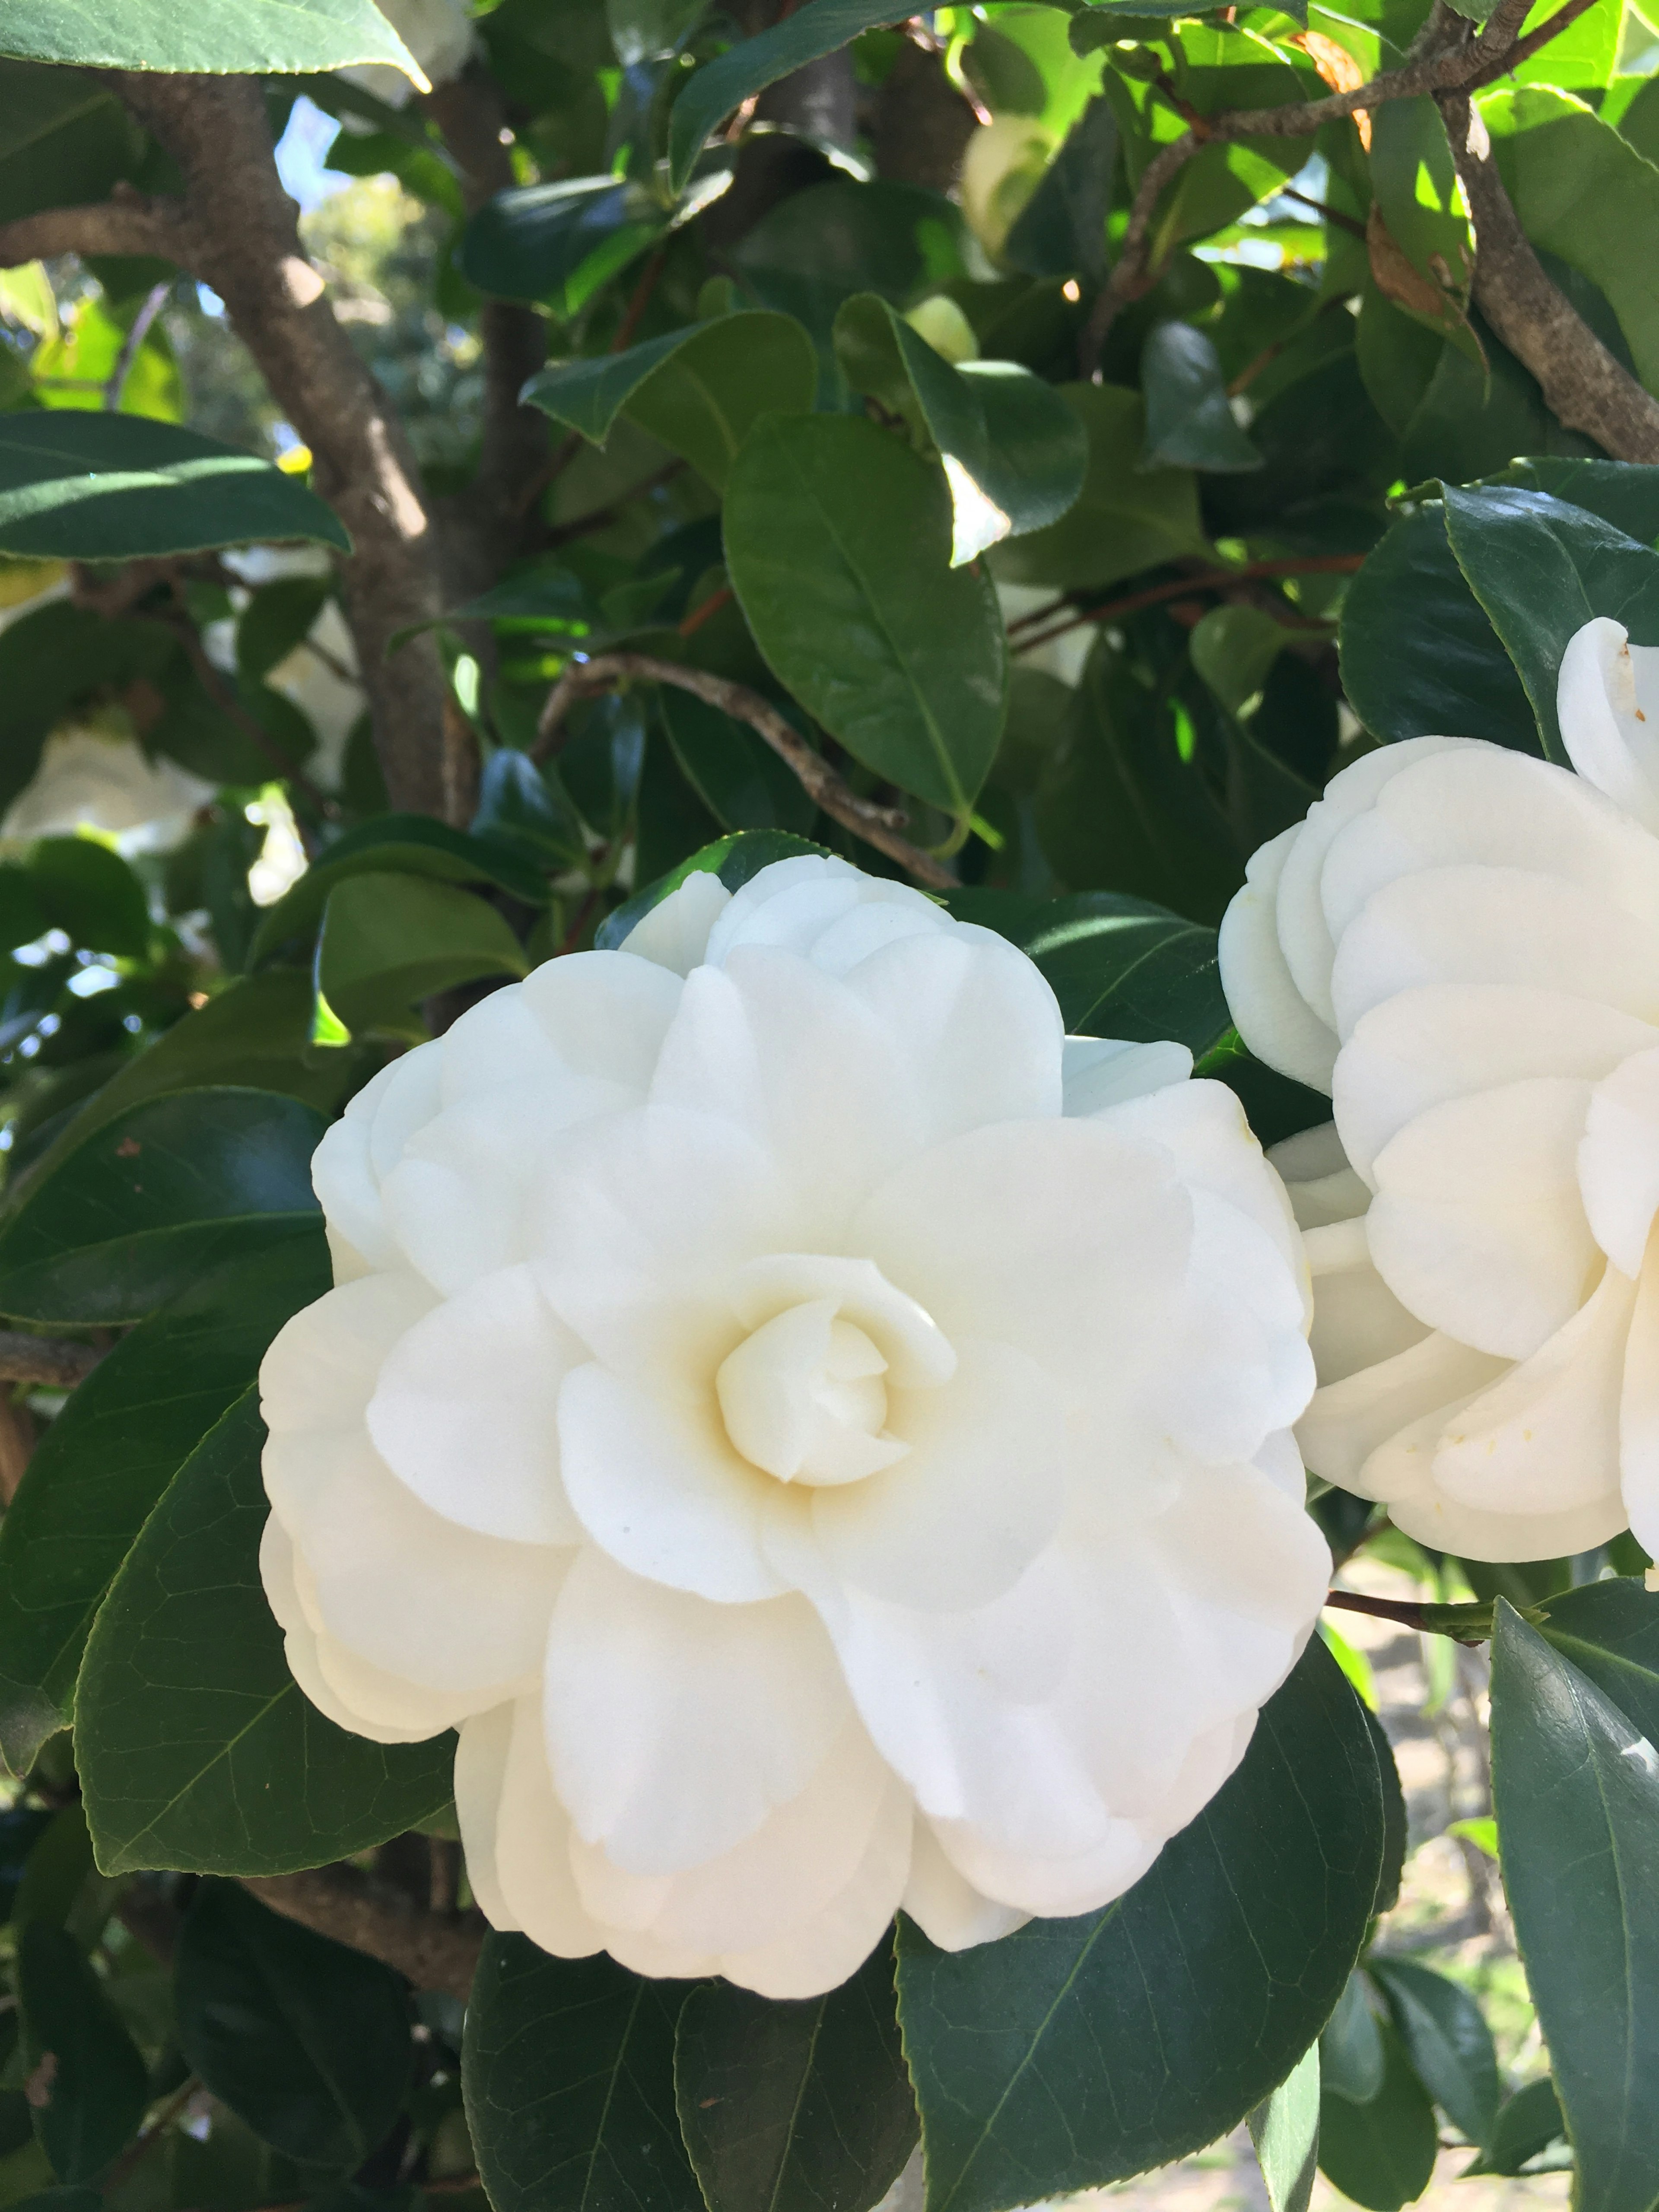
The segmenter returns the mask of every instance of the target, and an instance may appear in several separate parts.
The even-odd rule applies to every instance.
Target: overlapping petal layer
[[[1262,849],[1222,929],[1223,978],[1242,1034],[1261,1059],[1333,1094],[1334,1128],[1292,1139],[1274,1156],[1291,1188],[1315,1284],[1313,1345],[1320,1387],[1297,1432],[1310,1468],[1343,1488],[1383,1501],[1401,1528],[1438,1548],[1492,1561],[1547,1558],[1600,1545],[1629,1523],[1651,1552],[1659,1535],[1650,1408],[1659,1401],[1659,1262],[1651,1233],[1659,1191],[1659,756],[1647,714],[1659,710],[1659,650],[1631,647],[1618,624],[1598,619],[1573,638],[1560,669],[1559,720],[1576,774],[1481,742],[1426,738],[1371,752],[1337,777],[1304,823]]]
[[[1131,1884],[1228,1775],[1310,1632],[1329,1571],[1287,1433],[1312,1389],[1304,1271],[1288,1207],[1230,1091],[1192,1082],[1182,1048],[1065,1039],[1053,993],[1024,954],[906,888],[812,858],[768,868],[736,894],[696,873],[616,951],[552,961],[376,1079],[325,1138],[315,1164],[340,1285],[283,1331],[266,1359],[267,1586],[301,1688],[337,1723],[390,1741],[460,1727],[455,1793],[476,1894],[490,1918],[568,1956],[604,1949],[641,1972],[726,1977],[777,1997],[821,1992],[857,1968],[901,1904],[951,1948],[996,1938],[1031,1914],[1089,1911]]]

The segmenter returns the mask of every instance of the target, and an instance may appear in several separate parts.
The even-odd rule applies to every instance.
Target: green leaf
[[[1107,270],[1106,226],[1118,149],[1118,127],[1107,98],[1091,100],[1007,234],[1001,252],[1012,267],[1036,276],[1065,276],[1079,273],[1098,283]]]
[[[1168,321],[1158,325],[1147,338],[1141,357],[1141,385],[1146,404],[1145,465],[1189,468],[1231,474],[1257,470],[1265,465],[1261,453],[1232,415],[1218,356],[1210,338],[1186,321]]]
[[[1384,742],[1430,734],[1454,734],[1480,738],[1523,750],[1537,751],[1540,744],[1528,695],[1486,611],[1471,591],[1449,543],[1443,506],[1425,505],[1395,526],[1369,556],[1346,594],[1340,621],[1340,659],[1345,691],[1365,728]]]
[[[676,2112],[673,2075],[675,2025],[686,1994],[683,1983],[641,1979],[602,1954],[574,1961],[550,1957],[522,1936],[491,1934],[485,1938],[467,2012],[462,2063],[466,2113],[479,2171],[495,2212],[703,2212],[704,2201],[688,2158]]]
[[[675,2046],[675,2077],[678,2112],[688,2153],[708,2203],[725,2212],[862,2212],[879,2202],[904,2165],[917,2139],[918,2122],[896,2018],[891,1950],[884,1942],[852,1978],[822,1998],[775,2002],[720,1981],[695,1986],[680,2013]]]
[[[1386,2064],[1377,2095],[1364,2104],[1328,2092],[1322,2099],[1318,2160],[1320,2170],[1345,2196],[1370,2212],[1396,2212],[1421,2195],[1432,2178],[1439,2142],[1433,2107],[1414,2075],[1402,2044],[1390,2027],[1379,2028]]]
[[[1514,664],[1532,705],[1544,757],[1566,765],[1557,714],[1556,692],[1560,662],[1572,635],[1595,616],[1610,616],[1626,625],[1635,645],[1659,644],[1659,554],[1585,511],[1544,495],[1506,487],[1460,489],[1448,486],[1444,495],[1447,533],[1459,565]]]
[[[1646,2212],[1659,2192],[1659,2107],[1647,2088],[1659,2059],[1659,1758],[1643,1733],[1584,1675],[1500,1598],[1492,1641],[1492,1735],[1494,1809],[1502,1838],[1504,1876],[1516,1936],[1578,2164],[1575,2203],[1585,2212]]]
[[[255,1091],[210,1087],[143,1103],[97,1128],[51,1176],[30,1183],[21,1206],[0,1224],[0,1312],[60,1326],[106,1325],[142,1320],[216,1263],[307,1229],[318,1219],[309,1163],[325,1127],[319,1114],[295,1099]]]
[[[186,2061],[207,2087],[274,2148],[302,2163],[342,2169],[359,2166],[386,2136],[403,2100],[412,2056],[406,1985],[389,1967],[274,1912],[234,1884],[203,1883],[191,1900],[179,1939],[174,1984],[179,2041]]]
[[[1223,605],[1206,612],[1194,628],[1188,645],[1194,667],[1227,712],[1238,716],[1252,711],[1260,702],[1268,677],[1287,641],[1288,632],[1265,611],[1246,605]]]
[[[348,877],[366,872],[392,872],[451,883],[491,882],[526,904],[545,904],[548,894],[545,874],[535,861],[493,836],[471,835],[423,816],[392,813],[380,816],[337,839],[284,896],[267,910],[248,956],[255,965],[292,939],[309,936],[318,924],[331,890]]]
[[[0,1528],[0,1750],[15,1772],[27,1771],[46,1738],[70,1720],[76,1673],[94,1615],[154,1507],[192,1450],[252,1384],[265,1348],[286,1318],[328,1289],[331,1275],[323,1240],[316,1232],[211,1272],[187,1295],[123,1339],[78,1389],[41,1439]]]
[[[1565,2125],[1553,2081],[1547,2077],[1528,2084],[1504,2104],[1498,2112],[1490,2143],[1479,2159],[1465,2170],[1466,2176],[1489,2174],[1512,2175],[1521,2172],[1528,2162],[1564,2136]]]
[[[1006,637],[990,580],[975,570],[950,568],[951,504],[942,477],[896,439],[863,420],[829,416],[763,417],[743,447],[728,481],[723,528],[732,583],[761,653],[781,681],[863,766],[963,821],[998,748],[1006,702]]]
[[[538,868],[557,870],[580,864],[586,852],[580,824],[538,765],[526,753],[509,745],[501,745],[484,764],[481,778],[478,806],[471,829],[495,842],[515,846]]]
[[[1390,1911],[1398,1901],[1408,1839],[1408,1820],[1404,1793],[1392,1747],[1376,1714],[1367,1708],[1367,1716],[1381,1773],[1384,1799],[1385,1844],[1377,1894],[1373,1908],[1374,1917]],[[1249,1121],[1264,1145],[1278,1141],[1277,1135],[1261,1135],[1267,1119],[1253,1108],[1250,1096],[1241,1092]],[[1300,1127],[1316,1126],[1316,1115],[1300,1122]],[[1318,1094],[1307,1093],[1310,1100]]]
[[[607,283],[673,228],[696,214],[730,184],[730,168],[723,166],[698,179],[690,198],[671,210],[644,182],[601,175],[535,185],[500,192],[472,216],[463,234],[457,261],[463,275],[481,290],[498,296],[541,301],[562,320],[569,320]]]
[[[1317,2166],[1320,2107],[1320,2047],[1312,2044],[1283,2083],[1247,2116],[1249,2132],[1261,2171],[1272,2212],[1308,2212]]]
[[[33,1919],[59,1929],[67,1924],[88,1879],[94,1871],[93,1848],[83,1808],[78,1802],[44,1817],[49,1825],[30,1850],[11,1903],[9,1923],[16,1929]]]
[[[24,2063],[33,2075],[52,2060],[44,2102],[34,2107],[34,2130],[59,2182],[72,2185],[91,2182],[109,2166],[139,2126],[148,2100],[145,2063],[75,1940],[63,1930],[34,1920],[19,1932],[16,1972]]]
[[[811,828],[818,809],[788,767],[757,733],[702,699],[665,684],[659,693],[659,708],[677,763],[700,799],[723,827],[732,830],[774,829],[801,834]]]
[[[851,388],[869,393],[924,432],[943,457],[954,503],[951,565],[961,565],[1003,538],[1027,534],[1054,523],[1075,503],[1082,485],[1089,452],[1082,426],[1059,392],[1012,362],[970,362],[954,366],[927,343],[889,301],[866,292],[845,301],[836,318],[833,343]]]
[[[150,921],[143,884],[120,856],[93,837],[44,837],[31,848],[27,866],[35,897],[48,926],[61,928],[78,947],[141,958],[149,945]]]
[[[268,1510],[259,1467],[264,1431],[252,1384],[186,1460],[118,1573],[90,1636],[76,1691],[76,1755],[100,1868],[109,1874],[155,1867],[231,1875],[281,1874],[343,1858],[416,1824],[449,1801],[453,1738],[384,1747],[341,1730],[311,1705],[295,1686],[261,1586],[258,1552]]]
[[[1529,240],[1578,270],[1598,287],[1614,310],[1633,358],[1638,379],[1650,392],[1659,391],[1659,301],[1643,274],[1642,255],[1632,244],[1659,230],[1659,170],[1581,101],[1546,85],[1525,85],[1488,94],[1477,103],[1493,143],[1498,169]]]
[[[1393,2021],[1420,2081],[1453,2123],[1474,2144],[1483,2145],[1489,2140],[1498,2112],[1501,2092],[1496,2053],[1490,2030],[1478,2004],[1466,1990],[1443,1975],[1407,1960],[1373,1959],[1369,1969],[1388,1998]]]
[[[0,21],[0,53],[41,62],[195,74],[294,74],[327,70],[362,63],[388,63],[422,82],[408,50],[372,0],[194,0],[185,9],[168,0],[8,0]]]
[[[1089,440],[1089,460],[1079,500],[1060,520],[1042,531],[1000,546],[992,562],[999,580],[1068,589],[1106,586],[1146,568],[1207,550],[1199,514],[1196,477],[1188,469],[1141,467],[1146,415],[1140,394],[1119,386],[1061,386],[1060,394],[1080,420]]]
[[[495,975],[524,976],[530,963],[507,921],[494,906],[453,884],[417,876],[387,872],[352,874],[337,884],[328,896],[318,957],[319,986],[328,1003],[355,1035],[372,1030],[421,1040],[428,1034],[413,1009],[414,1001],[460,982]]]
[[[1356,2103],[1369,2103],[1382,2091],[1385,2073],[1385,2058],[1377,2016],[1372,2007],[1364,1972],[1354,1971],[1320,2038],[1322,2095],[1340,2097]]]
[[[1261,1715],[1243,1763],[1194,1822],[1170,1841],[1149,1873],[1115,1905],[1080,1918],[1034,1922],[993,1946],[952,1955],[938,1951],[908,1921],[900,1922],[899,1990],[904,2043],[922,2114],[929,2212],[986,2212],[1125,2178],[1213,2142],[1252,2111],[1299,2059],[1335,2004],[1365,1935],[1383,1842],[1377,1766],[1363,1710],[1323,1645],[1315,1640]]]
[[[1650,1742],[1659,1742],[1659,1595],[1650,1595],[1638,1580],[1620,1577],[1571,1589],[1548,1597],[1540,1632],[1547,1642],[1600,1689]]]
[[[696,72],[675,102],[669,121],[670,187],[681,191],[704,144],[724,118],[755,94],[811,63],[836,52],[870,28],[894,21],[891,0],[807,0],[807,3],[756,37],[746,40]]]
[[[1039,901],[995,890],[964,890],[950,894],[946,902],[954,916],[1005,935],[1031,957],[1057,994],[1067,1034],[1148,1042],[1174,1039],[1200,1057],[1229,1032],[1230,1018],[1218,977],[1215,933],[1146,901],[1109,891]]]
[[[733,834],[703,848],[607,915],[595,933],[595,946],[600,950],[616,950],[645,915],[696,872],[714,872],[727,890],[736,891],[763,869],[778,860],[805,854],[826,855],[827,848],[781,831],[759,830]]]
[[[1645,545],[1659,544],[1659,466],[1609,461],[1543,456],[1516,460],[1488,483],[1516,484],[1588,510]]]
[[[0,550],[19,556],[116,560],[168,556],[262,541],[301,540],[326,544],[349,554],[351,541],[331,510],[297,479],[263,459],[176,425],[131,415],[52,410],[0,416]]]
[[[623,411],[697,469],[717,490],[723,488],[738,449],[757,418],[767,410],[803,414],[811,409],[818,368],[809,335],[792,316],[759,310],[734,313],[711,322],[690,325],[623,352],[560,362],[543,371],[526,386],[522,398],[601,447]]]

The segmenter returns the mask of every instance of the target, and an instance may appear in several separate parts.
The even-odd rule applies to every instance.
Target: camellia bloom
[[[1260,850],[1222,927],[1222,974],[1241,1034],[1263,1060],[1334,1096],[1334,1125],[1293,1139],[1273,1155],[1292,1187],[1315,1284],[1313,1343],[1322,1385],[1297,1432],[1310,1468],[1347,1490],[1382,1501],[1409,1534],[1467,1557],[1502,1560],[1552,1557],[1598,1546],[1629,1524],[1650,1552],[1659,1552],[1659,1272],[1650,1236],[1659,1194],[1659,650],[1632,648],[1618,623],[1598,618],[1575,635],[1559,671],[1559,724],[1576,773],[1485,742],[1427,736],[1367,754],[1335,778],[1304,821]]]
[[[822,1992],[857,1968],[902,1903],[939,1944],[962,1948],[1040,1914],[1081,1913],[1129,1886],[1226,1778],[1311,1629],[1329,1567],[1287,1431],[1313,1387],[1298,1249],[1284,1195],[1226,1089],[1190,1081],[1183,1048],[1066,1040],[1050,988],[1024,953],[908,890],[823,857],[769,866],[735,895],[695,872],[614,951],[555,958],[377,1077],[326,1136],[315,1161],[338,1286],[287,1325],[265,1359],[266,1587],[300,1684],[342,1726],[388,1741],[460,1726],[455,1796],[474,1888],[489,1919],[565,1956],[605,1949],[639,1972],[726,1977],[774,1996]]]

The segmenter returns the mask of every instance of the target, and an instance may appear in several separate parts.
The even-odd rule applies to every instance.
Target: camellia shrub
[[[1659,2205],[1659,27],[1632,0],[1321,0],[1181,11],[1176,0],[987,0],[896,21],[884,0],[6,0],[0,26],[0,2212],[1001,2212],[1142,2173],[1249,2130],[1273,2212],[1306,2212],[1317,2170],[1369,2212],[1397,2212],[1442,2174],[1571,2170],[1577,2212]],[[1420,1634],[1437,1712],[1456,1655],[1479,1692],[1481,1813],[1457,1825],[1499,1862],[1534,2044],[1388,1929],[1415,1831],[1352,1613]]]

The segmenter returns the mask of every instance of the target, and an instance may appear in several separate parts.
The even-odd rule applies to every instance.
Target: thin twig
[[[1494,1605],[1488,1603],[1455,1605],[1385,1600],[1354,1591],[1330,1589],[1324,1603],[1329,1607],[1350,1611],[1389,1620],[1422,1633],[1441,1634],[1463,1644],[1490,1641],[1493,1632]],[[1522,1617],[1534,1622],[1545,1617],[1541,1609],[1522,1607]]]
[[[1367,236],[1365,224],[1356,218],[1287,185],[1282,185],[1273,197],[1285,198],[1314,210],[1325,222],[1362,240]]]
[[[102,404],[104,411],[118,412],[125,386],[138,352],[171,290],[173,279],[170,277],[155,285],[147,295],[125,337],[108,380],[103,388]]]
[[[125,2183],[146,2153],[174,2122],[203,2085],[193,2073],[161,2110],[153,2122],[144,2129],[124,2152],[100,2185],[103,2190],[113,2191]]]
[[[0,1329],[0,1382],[27,1382],[51,1388],[74,1389],[99,1363],[104,1353],[94,1345],[72,1340],[35,1336],[21,1332]]]
[[[683,638],[688,638],[734,599],[734,592],[729,585],[716,590],[688,613],[679,624],[678,633]]]
[[[939,890],[957,888],[957,878],[937,860],[898,834],[907,817],[900,810],[881,806],[858,796],[771,704],[750,689],[704,672],[641,653],[617,653],[571,664],[551,689],[539,719],[532,757],[541,758],[554,750],[566,715],[578,700],[635,678],[666,684],[687,691],[751,727],[781,757],[821,810],[897,863],[919,881]]]
[[[1019,652],[1034,650],[1079,628],[1103,623],[1159,604],[1184,598],[1193,592],[1218,590],[1249,580],[1311,574],[1352,574],[1360,569],[1366,556],[1358,554],[1263,560],[1233,568],[1219,568],[1152,586],[1077,613],[1073,618],[1037,635],[1020,638],[1014,649]],[[1012,631],[1060,611],[1067,602],[1060,601],[1051,610],[1040,610],[1010,628]]]

